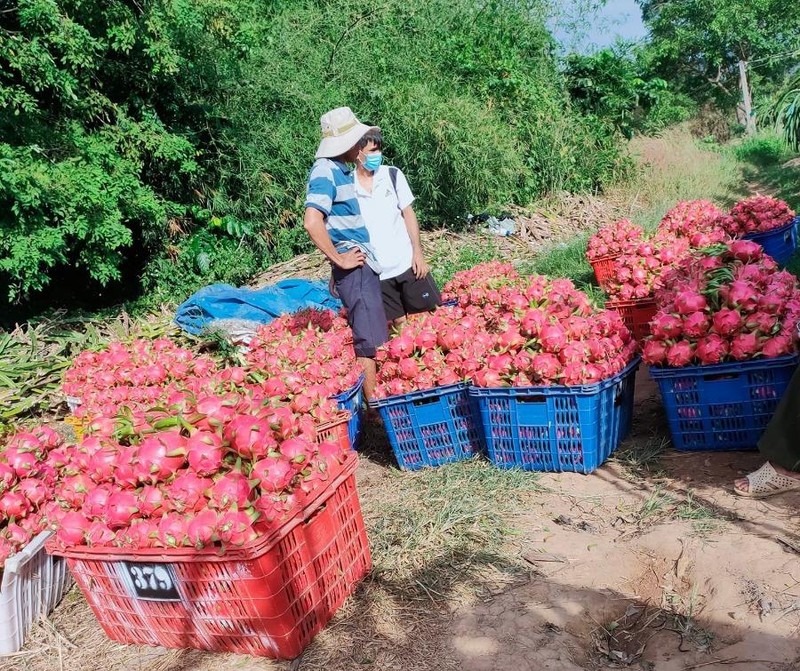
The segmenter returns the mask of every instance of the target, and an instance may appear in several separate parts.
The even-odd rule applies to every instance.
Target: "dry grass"
[[[723,206],[730,206],[744,194],[746,186],[742,174],[742,168],[730,152],[708,145],[704,145],[693,138],[685,126],[665,130],[659,137],[637,137],[630,142],[629,149],[637,164],[637,178],[631,182],[610,190],[606,198],[616,205],[621,214],[647,227],[653,227],[677,201],[691,199],[709,199]]]
[[[382,468],[376,463],[389,447],[373,432],[370,443],[374,462],[363,467],[359,486],[375,567],[354,598],[349,600],[332,625],[320,635],[302,659],[303,671],[326,671],[351,669],[366,664],[384,671],[458,669],[456,661],[445,659],[447,646],[441,625],[456,609],[466,607],[528,579],[530,569],[522,560],[515,539],[514,518],[525,510],[538,489],[536,474],[514,471],[499,471],[485,462],[477,460],[411,473]]]

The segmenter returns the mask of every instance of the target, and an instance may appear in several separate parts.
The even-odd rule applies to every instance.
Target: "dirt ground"
[[[79,592],[74,588],[48,620],[37,623],[24,653],[0,661],[0,669],[19,671],[251,671],[271,669],[350,671],[354,669],[441,671],[540,670],[575,671],[626,668],[648,671],[791,671],[800,669],[800,493],[760,502],[737,498],[731,492],[731,480],[759,465],[758,453],[678,453],[668,448],[659,455],[666,431],[657,390],[644,371],[638,371],[634,433],[615,458],[592,475],[546,474],[512,521],[516,562],[501,554],[483,561],[482,571],[469,574],[463,582],[482,582],[478,590],[429,591],[423,599],[391,586],[391,577],[372,574],[300,659],[284,663],[249,657],[120,645],[107,640]],[[392,482],[385,459],[362,458],[358,484],[369,526],[382,514],[367,504]]]

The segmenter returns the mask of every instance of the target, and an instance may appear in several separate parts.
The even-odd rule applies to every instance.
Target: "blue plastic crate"
[[[779,265],[784,266],[789,260],[794,253],[797,243],[796,226],[797,218],[782,226],[766,232],[760,233],[753,233],[745,235],[744,238],[758,243],[763,247],[765,252],[775,260]]]
[[[651,367],[650,374],[659,386],[668,421],[673,444],[678,450],[693,451],[710,450],[714,451],[756,449],[758,441],[773,415],[798,363],[798,356],[793,355],[770,359],[757,359],[749,361],[679,368]]]
[[[359,441],[361,430],[363,411],[363,391],[364,375],[362,374],[354,385],[349,389],[339,394],[332,397],[337,403],[340,408],[349,412],[351,416],[348,425],[348,432],[352,449],[356,450]]]
[[[501,468],[519,468],[533,471],[590,473],[603,464],[630,430],[633,409],[635,373],[640,361],[637,357],[617,375],[594,385],[574,386],[544,386],[517,388],[488,388],[470,387],[469,394],[477,401],[490,462]]]
[[[468,394],[466,384],[457,384],[369,401],[370,405],[379,411],[400,468],[407,470],[415,470],[425,467],[434,466],[466,459],[481,451],[483,444],[479,422]]]

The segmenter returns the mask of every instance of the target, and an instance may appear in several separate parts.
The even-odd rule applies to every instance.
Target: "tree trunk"
[[[753,110],[751,97],[747,79],[747,62],[740,60],[738,64],[740,76],[740,85],[742,93],[742,105],[744,114],[745,130],[746,135],[751,136],[755,134],[756,130],[756,122]]]

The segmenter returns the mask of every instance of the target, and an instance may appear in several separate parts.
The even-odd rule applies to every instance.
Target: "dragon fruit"
[[[642,242],[633,250],[618,257],[615,261],[614,273],[605,286],[606,291],[613,300],[629,300],[649,297],[660,288],[662,275],[682,259],[690,251],[689,243],[685,238],[663,238],[649,242]]]
[[[721,220],[726,214],[712,202],[705,200],[695,200],[691,201],[682,201],[677,204],[665,214],[658,226],[655,240],[669,240],[675,238],[683,238],[688,240],[691,247],[700,248],[722,242],[726,236]]]
[[[609,257],[615,257],[628,252],[635,247],[644,237],[644,230],[626,219],[622,219],[610,225],[603,227],[589,239],[586,254],[587,258],[590,262]]]
[[[793,275],[777,269],[777,264],[753,241],[735,240],[691,254],[662,277],[662,286],[655,295],[659,310],[650,324],[651,335],[642,348],[645,363],[662,366],[711,365],[728,361],[747,361],[761,356],[769,358],[797,352],[796,334],[800,313],[800,287]]]
[[[458,305],[409,318],[399,333],[377,351],[378,374],[377,397],[391,396],[467,380],[486,387],[568,384],[589,384],[619,373],[635,354],[636,345],[617,312],[597,310],[572,282],[564,279],[552,280],[537,274],[523,279],[510,268],[497,264],[484,264],[457,276],[444,287],[449,291],[463,290]],[[428,347],[433,341],[431,337],[419,338],[424,333],[437,333],[436,347]],[[474,278],[475,284],[467,288],[467,278]],[[450,339],[444,335],[457,332],[457,338]]]
[[[725,358],[729,350],[729,343],[718,334],[712,333],[698,340],[695,350],[695,355],[701,365],[707,365],[721,363]],[[687,365],[671,363],[670,365]]]
[[[735,204],[729,212],[729,216],[724,218],[723,223],[729,234],[737,237],[752,233],[766,232],[787,224],[794,218],[795,214],[785,201],[767,196],[757,195],[745,199]]]

